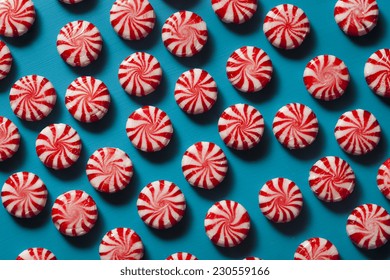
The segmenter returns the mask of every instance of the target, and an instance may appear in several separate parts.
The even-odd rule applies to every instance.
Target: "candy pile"
[[[207,192],[217,191],[229,171],[229,160],[224,149],[249,153],[262,141],[266,127],[263,115],[258,109],[248,103],[236,103],[224,109],[215,125],[215,132],[220,134],[222,147],[205,139],[194,143],[182,151],[181,170],[189,185]],[[127,152],[115,147],[101,147],[90,155],[86,163],[85,174],[92,188],[87,192],[80,189],[71,189],[58,196],[51,207],[52,223],[61,234],[75,238],[88,234],[94,227],[98,219],[98,205],[88,192],[117,193],[125,189],[133,179],[135,165]],[[140,220],[154,230],[163,231],[177,226],[186,214],[187,203],[191,198],[184,195],[181,186],[159,177],[145,186],[140,192],[135,204]],[[225,60],[226,82],[245,95],[253,95],[262,91],[271,81],[274,74],[274,66],[270,57],[264,49],[243,43]],[[122,132],[139,152],[155,155],[167,147],[174,136],[174,125],[169,116],[170,112],[151,105],[145,105],[130,113]],[[202,55],[202,51],[209,42],[209,27],[201,16],[191,11],[183,10],[170,14],[159,31],[168,54],[179,60]],[[300,152],[314,143],[319,133],[321,121],[308,105],[285,100],[285,105],[275,112],[272,122],[272,131],[276,140],[289,152]],[[58,94],[50,81],[42,76],[32,74],[21,77],[9,88],[9,103],[11,110],[20,122],[38,122],[46,118],[55,109]],[[234,200],[224,199],[211,204],[204,216],[204,232],[211,242],[220,247],[235,247],[244,242],[251,232],[251,218],[245,206]],[[315,196],[324,203],[341,203],[353,193],[356,185],[356,176],[350,164],[341,157],[327,155],[317,160],[308,171],[308,185]],[[325,103],[337,102],[346,92],[351,79],[347,65],[339,58],[330,54],[319,54],[308,62],[302,71],[303,84],[313,98]],[[35,140],[36,155],[46,167],[58,173],[79,161],[84,144],[77,130],[65,123],[50,123],[38,133]],[[263,20],[262,30],[270,45],[283,53],[303,47],[311,29],[309,17],[301,8],[291,4],[280,4],[268,11]],[[37,216],[46,206],[50,189],[35,173],[25,171],[9,174],[1,190],[1,200],[6,211],[15,218],[28,219]],[[357,107],[342,114],[334,126],[334,140],[345,153],[359,157],[371,153],[379,144],[383,129],[373,113]],[[80,76],[70,83],[64,95],[64,105],[75,120],[86,125],[102,120],[108,112],[113,96],[104,82],[92,76]],[[256,190],[259,210],[270,223],[292,223],[304,210],[303,187],[284,177],[271,178]],[[59,56],[71,67],[86,67],[98,60],[104,44],[102,35],[93,23],[83,20],[66,23],[58,32],[56,44]],[[187,115],[201,115],[211,110],[219,100],[218,86],[211,74],[200,68],[190,68],[175,79],[176,83],[172,95],[179,108]],[[390,215],[383,206],[369,203],[356,206],[345,222],[347,235],[357,247],[369,250],[378,248],[386,244],[390,238]],[[137,51],[124,58],[118,66],[117,79],[124,92],[141,99],[159,89],[164,74],[158,58],[144,51]],[[156,27],[156,12],[148,0],[115,0],[107,16],[115,33],[125,40],[136,41],[146,38]],[[375,0],[338,0],[334,8],[334,20],[347,37],[364,36],[377,26],[379,8]],[[141,260],[144,256],[144,245],[140,236],[132,228],[118,227],[110,230],[101,239],[98,253],[103,260]],[[31,29],[37,16],[32,0],[2,0],[0,4],[0,36],[21,37]],[[390,49],[380,49],[369,56],[363,70],[367,86],[380,98],[390,97]],[[257,0],[211,0],[210,7],[225,25],[240,25],[252,20],[260,5]],[[292,255],[295,260],[335,260],[340,258],[337,248],[330,240],[316,236],[303,241]],[[5,116],[0,116],[0,162],[10,160],[18,151],[22,134],[14,123]],[[390,200],[390,158],[378,167],[377,186],[386,198]],[[17,256],[17,260],[55,260],[56,256],[48,249],[33,247],[25,250]],[[13,57],[9,48],[0,40],[0,80],[5,79],[12,69]],[[166,260],[198,260],[196,256],[188,252],[180,251],[167,256]],[[64,4],[77,6],[82,0],[58,0]],[[261,260],[257,257],[250,256],[244,260]]]

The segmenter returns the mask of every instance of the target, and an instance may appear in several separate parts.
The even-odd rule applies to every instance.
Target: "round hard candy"
[[[0,3],[0,35],[8,37],[18,37],[23,35],[30,30],[32,26],[35,21],[36,15],[35,11],[34,4],[31,0],[2,0]]]

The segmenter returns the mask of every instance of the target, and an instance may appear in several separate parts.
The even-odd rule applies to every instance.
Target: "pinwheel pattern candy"
[[[0,80],[4,79],[8,74],[10,71],[12,66],[13,58],[11,53],[7,45],[2,41],[0,41]]]
[[[264,184],[259,193],[259,206],[261,211],[265,217],[272,221],[276,223],[284,223],[289,222],[296,218],[300,214],[303,204],[303,199],[302,194],[300,190],[296,184],[292,181],[288,179],[284,178],[275,178],[268,181]]]
[[[10,120],[4,117],[0,116],[0,162],[4,161],[10,158],[18,151],[20,144],[20,134],[18,129],[14,123]]]
[[[389,158],[379,167],[377,177],[377,183],[378,187],[385,197],[390,200],[390,158]]]
[[[366,81],[371,90],[376,94],[383,97],[390,97],[390,49],[380,49],[371,55],[365,64],[364,73]]]
[[[48,116],[52,111],[55,105],[57,98],[55,90],[51,82],[44,77],[36,75],[30,75],[21,78],[12,86],[9,97],[11,108],[16,116],[27,121],[38,121]]]
[[[294,256],[294,260],[338,260],[340,257],[337,248],[328,240],[321,238],[315,237],[317,238],[311,238],[302,242],[296,250]]]
[[[166,260],[197,260],[199,259],[195,256],[189,253],[185,252],[177,252],[179,253],[175,253],[167,257]]]
[[[251,46],[246,46],[238,49],[231,54],[227,62],[226,69],[228,79],[235,88],[243,92],[251,93],[259,91],[265,87],[270,82],[273,71],[272,61],[271,60],[265,51],[259,48]]]
[[[34,5],[31,0],[4,0],[0,2],[0,35],[8,37],[17,37],[21,36],[31,29],[32,26],[35,21],[36,15]]]
[[[35,174],[28,172],[18,172],[10,176],[5,182],[2,188],[1,195],[2,203],[6,210],[12,215],[19,218],[30,218],[36,216],[42,211],[46,204],[47,198],[47,188],[41,179]]]
[[[144,252],[144,247],[141,239],[139,235],[133,230],[129,228],[114,228],[105,234],[100,244],[99,249],[99,255],[102,260],[139,260],[143,258]]]
[[[242,260],[262,260],[262,259],[257,257],[251,256],[249,257],[247,257]]]
[[[251,19],[255,13],[257,9],[257,0],[211,0],[212,7],[216,14],[223,22],[228,23],[240,24],[245,22]]]
[[[29,248],[20,253],[16,259],[17,260],[57,260],[56,256],[49,250],[45,248],[39,248],[33,247],[35,248]]]
[[[390,214],[382,207],[375,204],[364,204],[355,208],[351,213],[348,218],[346,229],[348,235],[353,243],[358,247],[369,250],[378,248],[386,244],[390,237]]]

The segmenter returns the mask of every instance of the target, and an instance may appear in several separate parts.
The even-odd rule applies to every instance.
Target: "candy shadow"
[[[344,35],[348,37],[353,43],[359,46],[369,46],[377,44],[386,37],[382,35],[386,34],[385,33],[385,29],[387,26],[386,20],[384,16],[380,13],[379,16],[377,26],[367,34],[362,36],[355,36],[357,37],[347,36],[345,33]]]
[[[130,95],[125,92],[124,93],[128,96],[131,101],[136,103],[140,105],[140,106],[144,106],[154,104],[158,104],[162,102],[167,94],[168,90],[168,86],[167,82],[168,82],[166,75],[167,77],[167,75],[163,73],[160,84],[155,91],[150,94],[141,97],[133,96]]]
[[[11,88],[13,84],[17,79],[18,69],[18,62],[15,60],[17,59],[13,59],[12,65],[10,71],[6,77],[2,80],[0,80],[0,94],[9,94]]]
[[[108,43],[103,42],[102,50],[101,51],[97,59],[88,65],[84,67],[74,67],[68,64],[64,61],[63,63],[64,63],[75,73],[80,76],[96,76],[104,70],[106,66],[108,59],[108,52],[107,47],[108,49]]]
[[[192,7],[197,5],[200,1],[200,0],[181,1],[174,0],[164,0],[164,2],[165,2],[171,6],[179,10],[186,10],[192,8]]]
[[[390,249],[389,244],[387,244],[379,248],[372,250],[363,249],[356,246],[356,247],[362,255],[363,255],[369,260],[388,260],[390,257]]]
[[[98,2],[102,2],[104,1],[96,0],[86,0],[76,4],[66,4],[62,2],[58,1],[58,2],[63,8],[72,13],[77,14],[83,14],[88,12],[94,9],[98,4]]]
[[[21,135],[19,148],[17,152],[14,155],[14,156],[2,162],[0,162],[0,172],[8,174],[13,173],[20,171],[21,167],[24,163],[26,160],[26,152],[25,141],[22,135]]]
[[[235,33],[242,35],[250,34],[256,32],[262,31],[263,20],[261,8],[259,4],[258,7],[252,18],[246,22],[242,23],[243,24],[226,23],[222,22],[226,28]]]
[[[155,25],[152,31],[151,31],[149,35],[142,39],[138,40],[128,40],[124,39],[117,34],[118,37],[129,47],[134,50],[139,51],[146,51],[151,49],[155,46],[160,42],[162,42],[161,33],[162,27],[158,20],[158,15],[156,15],[156,18]]]
[[[302,59],[312,55],[312,53],[316,48],[317,42],[316,31],[312,27],[310,31],[310,32],[307,36],[303,42],[301,46],[297,47],[296,49],[286,50],[274,47],[279,53],[280,54],[285,57],[291,59]]]

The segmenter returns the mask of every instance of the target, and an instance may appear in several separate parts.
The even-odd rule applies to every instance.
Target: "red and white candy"
[[[21,137],[18,129],[14,123],[10,120],[4,117],[0,116],[0,162],[4,161],[10,158],[18,151],[20,144],[20,139]]]
[[[311,238],[306,240],[299,245],[295,252],[294,256],[294,260],[339,260],[340,258],[337,248],[328,240],[323,238]]]
[[[189,114],[200,114],[209,111],[215,103],[217,99],[218,92],[216,83],[211,75],[207,71],[197,68],[183,72],[177,81],[175,86],[174,97],[177,103],[182,110]]]
[[[10,176],[5,182],[2,188],[1,195],[2,203],[6,210],[12,215],[19,218],[30,218],[36,216],[42,211],[46,204],[47,198],[47,188],[41,179],[35,174],[28,172],[18,172]]]
[[[87,163],[86,172],[89,182],[97,191],[110,193],[117,192],[125,188],[129,183],[133,175],[133,167],[132,162],[127,154],[119,148],[112,148],[106,147],[97,150],[92,154]]]
[[[81,140],[76,130],[74,130],[71,126],[61,123],[59,124],[53,124],[46,127],[39,133],[36,142],[36,151],[38,156],[42,163],[48,167],[56,170],[68,168],[74,164],[78,159],[80,155],[82,146]]]
[[[257,109],[250,105],[246,104],[237,104],[226,108],[221,115],[218,122],[218,128],[220,136],[226,145],[231,148],[238,150],[247,150],[252,148],[260,142],[264,131],[264,120],[262,114]]]
[[[208,33],[206,24],[200,16],[190,11],[180,11],[171,15],[165,22],[162,29],[162,41],[169,52],[178,57],[190,57],[200,52],[206,43],[208,38]]]
[[[76,4],[81,2],[85,0],[59,0],[59,1],[64,3],[67,4]]]
[[[334,134],[335,132],[335,137],[340,147],[347,153],[355,155],[363,155],[372,151],[379,143],[381,136],[381,128],[377,120],[373,114],[365,110],[357,109],[345,113],[340,117],[335,127]]]
[[[242,260],[262,260],[262,259],[257,257],[251,256],[249,257],[247,257]]]
[[[273,69],[272,62],[266,52],[259,48],[251,46],[244,46],[234,51],[228,59],[226,67],[227,76],[232,85],[238,90],[242,92],[251,93],[259,91],[265,87],[270,81],[272,77]]]
[[[364,75],[367,83],[371,90],[376,94],[380,96],[390,98],[390,49],[380,49],[372,54],[367,61],[365,65],[364,71]]]
[[[2,0],[0,3],[0,35],[8,37],[18,37],[24,35],[28,31],[29,31],[35,21],[36,15],[35,11],[34,4],[31,0]]]
[[[255,13],[257,9],[257,0],[211,0],[213,10],[216,14],[223,22],[228,23],[240,24],[245,22],[251,19]]]
[[[13,58],[11,53],[7,45],[2,41],[0,41],[0,80],[4,79],[8,74],[10,71],[12,66]]]
[[[29,248],[20,253],[17,257],[16,260],[57,260],[56,256],[49,250],[45,248],[35,247],[33,248]]]
[[[355,185],[355,175],[349,164],[341,158],[333,156],[328,156],[322,158],[315,163],[310,170],[309,181],[310,187],[316,196],[320,199],[327,202],[337,202],[345,199],[353,192]]]
[[[301,149],[306,147],[313,143],[317,136],[319,128],[317,117],[314,113],[308,106],[298,103],[290,103],[279,109],[274,118],[273,123],[273,132],[276,138],[281,144],[289,149]]]
[[[179,253],[175,253],[167,257],[166,260],[197,260],[199,259],[195,256],[189,253],[185,252],[177,252]]]
[[[278,48],[289,50],[299,47],[310,32],[310,24],[308,18],[302,9],[291,4],[282,4],[275,7],[268,12],[265,18],[263,28],[265,35],[272,45]]]
[[[179,187],[174,183],[164,180],[158,180],[150,183],[142,189],[137,201],[137,207],[140,218],[149,226],[156,229],[167,229],[176,225],[184,216],[186,205],[185,197]]]
[[[102,260],[139,260],[143,258],[144,252],[144,247],[141,239],[139,235],[133,230],[129,228],[114,228],[105,234],[100,244],[99,249],[99,255]]]
[[[77,21],[70,22],[63,27],[57,37],[57,50],[64,61],[68,64],[74,67],[85,67],[97,59],[101,51],[103,43],[100,33],[96,26],[87,21],[79,20]]]
[[[145,38],[153,29],[155,25],[155,21],[156,17],[155,12],[148,0],[116,0],[112,6],[110,13],[110,22],[116,33],[124,39],[129,40],[139,40]]]
[[[378,187],[385,197],[390,200],[390,158],[389,158],[379,167],[377,177],[377,183]]]
[[[65,95],[65,105],[72,116],[79,121],[87,123],[95,122],[103,118],[108,111],[111,100],[110,94],[106,85],[102,81],[90,76],[83,76],[76,79],[69,85]]]
[[[57,98],[56,92],[51,82],[44,77],[36,75],[29,75],[19,79],[11,88],[9,97],[11,108],[16,116],[23,120],[30,121],[38,121],[48,116],[52,111],[55,105]]]
[[[130,115],[126,124],[126,131],[129,139],[136,148],[145,152],[155,152],[161,150],[169,144],[173,133],[173,127],[169,117],[165,112],[158,108],[153,106],[145,106],[138,109]]]
[[[162,70],[159,61],[153,56],[147,53],[143,52],[136,52],[127,57],[120,65],[118,75],[119,81],[122,87],[129,95],[141,97],[149,94],[155,91],[159,85],[161,81],[162,75]]]
[[[334,11],[334,17],[336,22],[340,28],[343,32],[350,36],[362,36],[368,33],[376,26],[378,19],[379,13],[379,9],[376,0],[338,0],[335,6]]]
[[[233,247],[238,245],[246,239],[250,229],[250,217],[247,211],[240,203],[229,200],[221,200],[223,201],[216,202],[208,211],[205,218],[205,222],[204,222],[206,234],[213,243],[222,247]]]
[[[348,68],[342,60],[332,55],[320,55],[311,60],[307,65],[304,71],[303,76],[304,83],[308,91],[314,98],[326,101],[334,100],[341,97],[344,93],[349,83],[350,79]]]
[[[63,234],[69,236],[81,236],[87,234],[94,226],[98,217],[98,213],[96,204],[92,197],[82,190],[72,190],[58,196],[53,205],[51,214],[52,216],[52,220],[56,228]]]
[[[390,237],[390,215],[384,208],[375,204],[364,204],[355,208],[351,213],[348,218],[346,229],[348,235],[353,243],[358,247],[369,250],[378,248],[386,244]]]
[[[206,189],[213,189],[222,182],[225,177],[228,170],[228,163],[225,155],[222,149],[217,145],[211,142],[197,142],[188,148],[184,154],[181,162],[183,174],[187,181],[193,186]]]
[[[259,193],[259,206],[261,211],[264,215],[268,219],[276,223],[284,223],[289,222],[295,219],[300,214],[303,204],[303,199],[302,194],[300,190],[296,184],[292,181],[288,179],[284,178],[275,178],[268,181],[264,184]]]

